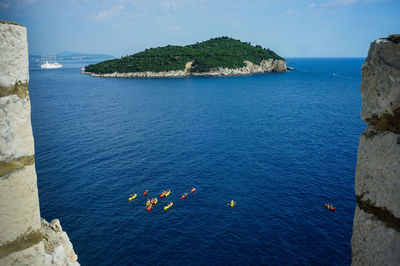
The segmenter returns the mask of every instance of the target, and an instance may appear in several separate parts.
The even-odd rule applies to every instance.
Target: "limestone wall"
[[[362,119],[369,124],[361,136],[358,153],[355,182],[355,188],[357,204],[354,218],[352,242],[352,253],[353,265],[400,265],[400,35],[392,35],[387,38],[377,40],[372,43],[367,57],[362,67],[362,82],[361,86],[362,102]]]
[[[0,25],[0,145],[0,211],[1,215],[0,224],[0,265],[17,265],[21,264],[44,265],[44,250],[40,230],[41,226],[35,166],[34,165],[34,146],[30,116],[30,102],[28,92],[28,83],[29,77],[27,35],[26,28],[16,24],[2,21]]]
[[[49,249],[50,255],[45,255],[45,247],[43,243],[43,238],[48,239],[49,230],[43,230],[40,216],[34,153],[34,143],[31,124],[31,111],[28,87],[29,75],[27,33],[26,28],[13,22],[0,21],[0,265],[76,265],[76,255],[70,252],[71,244],[68,238],[61,233],[51,239],[63,239],[57,242],[60,247],[56,253]],[[64,254],[65,260],[53,257]]]

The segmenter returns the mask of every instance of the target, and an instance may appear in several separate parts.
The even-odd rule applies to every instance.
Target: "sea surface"
[[[59,217],[63,229],[67,232],[82,265],[239,265],[256,264],[279,265],[347,265],[351,263],[351,247],[352,223],[355,206],[354,181],[358,140],[365,125],[360,118],[361,100],[360,93],[362,58],[317,59],[288,59],[297,70],[288,72],[232,77],[165,78],[151,79],[118,79],[96,78],[81,74],[77,65],[56,70],[41,70],[32,66],[29,85],[32,107],[32,120],[35,145],[41,215],[49,221]],[[145,200],[169,189],[173,192],[169,198],[163,199],[148,213],[145,208]],[[178,197],[189,190],[194,186],[198,190],[183,200]],[[328,202],[336,206],[336,212],[328,211],[323,205]],[[175,203],[169,211],[164,211],[162,207],[171,201]],[[235,200],[238,204],[233,208],[227,206],[229,200]],[[127,201],[131,193],[139,194],[135,200]],[[141,195],[146,189],[150,190],[148,196]]]

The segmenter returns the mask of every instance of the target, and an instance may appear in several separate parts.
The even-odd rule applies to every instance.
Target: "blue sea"
[[[362,58],[317,59],[288,59],[297,70],[288,72],[232,77],[218,77],[138,79],[118,79],[96,78],[81,74],[79,67],[73,66],[55,70],[42,70],[32,67],[30,73],[30,90],[41,215],[48,220],[59,217],[63,229],[68,232],[81,265],[242,265],[255,264],[278,265],[347,265],[351,263],[351,247],[352,223],[355,206],[354,181],[358,140],[365,125],[360,118],[361,100],[360,93]],[[149,212],[145,209],[145,201],[169,188],[172,192],[169,198],[163,199]],[[178,197],[193,187],[198,189],[183,200]],[[323,205],[328,202],[336,206],[336,212],[328,211]],[[162,207],[171,201],[175,203],[170,210],[164,211]],[[129,195],[137,192],[138,198],[128,202]],[[238,202],[234,209],[226,205],[231,200]],[[143,193],[147,188],[150,193],[144,197]]]

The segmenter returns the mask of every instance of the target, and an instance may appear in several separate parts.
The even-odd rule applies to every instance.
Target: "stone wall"
[[[362,82],[361,86],[362,102],[362,119],[369,124],[361,136],[359,146],[355,182],[355,188],[357,204],[354,218],[352,242],[352,253],[353,265],[400,265],[400,35],[392,35],[387,38],[377,40],[372,43],[367,57],[362,67]]]
[[[72,265],[76,256],[69,254],[72,260],[68,259],[66,264],[57,264],[57,260],[49,259],[45,254],[45,247],[43,243],[47,231],[43,231],[40,216],[34,153],[34,143],[31,124],[31,111],[28,87],[29,75],[27,33],[26,28],[13,22],[0,21],[0,216],[0,265]],[[62,249],[70,244],[61,245]]]

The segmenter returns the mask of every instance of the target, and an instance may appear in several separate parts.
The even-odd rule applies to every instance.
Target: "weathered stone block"
[[[42,242],[39,243],[30,247],[26,249],[15,252],[12,253],[4,257],[0,258],[0,265],[15,266],[26,265],[35,266],[39,266],[48,265],[50,264],[45,264],[44,250]]]
[[[30,231],[34,231],[39,230],[41,226],[40,221],[40,217],[38,195],[36,180],[35,165],[30,165],[0,177],[0,211],[1,215],[0,224],[0,247],[9,242],[13,241]]]
[[[394,116],[394,111],[400,108],[400,43],[396,43],[386,39],[379,39],[371,43],[368,55],[362,67],[362,82],[361,86],[362,104],[362,110],[361,117],[366,122],[375,122],[378,118],[386,114],[390,116]]]
[[[353,225],[353,234],[351,242],[352,244],[352,259],[353,257],[352,265],[400,265],[400,234],[395,230],[387,226],[373,215],[366,213],[357,206],[355,213]]]
[[[27,83],[29,79],[29,72],[27,35],[26,28],[20,25],[11,22],[1,21],[0,22],[0,87],[6,87],[13,86],[16,82]]]
[[[29,97],[27,95],[23,100],[16,95],[10,95],[5,97],[0,97],[0,161],[6,161],[25,156],[32,156],[34,153],[34,143],[31,124],[31,110]]]
[[[395,216],[400,218],[400,134],[389,132],[377,132],[369,126],[361,136],[358,151],[355,184],[355,191],[357,196],[361,197],[361,200],[368,201],[373,205],[377,207],[383,207],[394,214]]]

